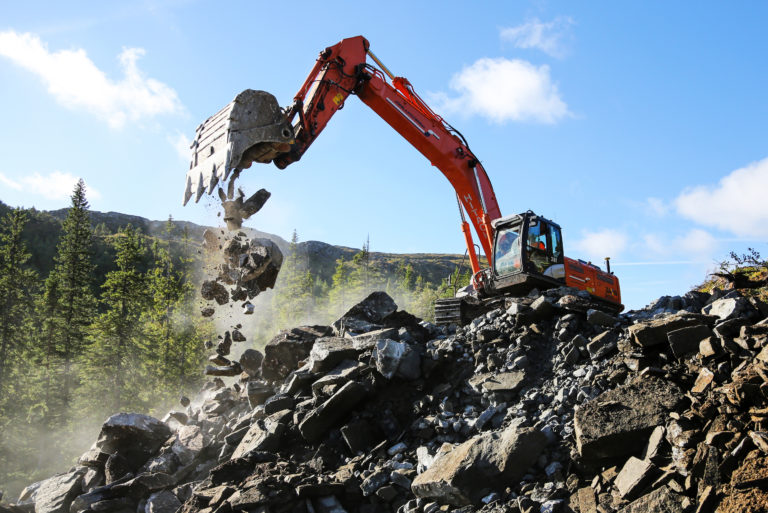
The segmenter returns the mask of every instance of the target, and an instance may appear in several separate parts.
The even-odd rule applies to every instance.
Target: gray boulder
[[[102,426],[96,447],[106,453],[112,454],[116,453],[126,458],[130,466],[136,468],[142,464],[162,446],[171,435],[171,429],[166,424],[155,418],[146,415],[134,413],[118,413],[108,418]]]
[[[55,476],[41,482],[35,496],[35,513],[68,513],[72,502],[82,491],[81,485],[83,476],[85,472],[86,468],[81,468],[72,472]]]
[[[489,488],[503,488],[523,476],[527,470],[539,457],[546,445],[546,437],[538,430],[520,427],[521,420],[517,420],[503,431],[484,433],[471,438],[435,460],[426,471],[416,477],[412,484],[411,488],[416,497],[435,500],[442,503],[460,506],[479,502],[481,492]]]
[[[624,385],[603,393],[593,400],[585,404],[576,412],[574,424],[577,448],[581,456],[586,460],[597,460],[605,458],[616,458],[638,453],[642,450],[648,437],[656,426],[661,425],[666,421],[669,411],[675,408],[683,396],[679,388],[675,385],[657,377],[649,376],[638,382]]]

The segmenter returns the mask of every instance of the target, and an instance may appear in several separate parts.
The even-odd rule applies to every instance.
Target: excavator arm
[[[356,95],[442,172],[455,189],[460,206],[463,231],[474,274],[481,270],[464,210],[468,214],[488,261],[492,262],[493,231],[490,222],[502,216],[490,181],[481,163],[471,151],[462,136],[423,102],[406,79],[394,76],[371,52],[366,38],[359,36],[346,39],[322,51],[309,75],[297,93],[291,106],[282,112],[273,96],[261,91],[246,90],[224,109],[201,124],[192,147],[193,158],[187,181],[184,204],[195,194],[197,201],[206,189],[210,194],[220,180],[234,179],[253,162],[273,162],[280,170],[299,160],[319,135],[336,112],[342,108],[350,95]],[[378,67],[368,63],[368,56]]]

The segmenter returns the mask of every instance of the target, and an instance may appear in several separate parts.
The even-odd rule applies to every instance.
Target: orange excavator
[[[463,233],[472,270],[471,294],[439,303],[436,307],[436,320],[442,323],[463,321],[464,304],[507,295],[522,295],[535,288],[544,289],[566,285],[587,291],[595,302],[608,311],[618,312],[622,310],[619,282],[606,259],[606,272],[589,262],[565,257],[560,225],[532,212],[503,217],[487,173],[460,132],[433,111],[418,95],[407,79],[393,75],[373,53],[364,36],[349,38],[323,50],[290,107],[282,110],[274,96],[263,91],[245,90],[223,109],[199,126],[192,147],[192,161],[187,176],[184,204],[194,195],[196,202],[205,193],[211,194],[219,183],[229,181],[227,197],[232,200],[236,177],[254,162],[273,163],[281,170],[300,159],[338,110],[342,109],[349,96],[356,96],[382,118],[445,175],[456,191]],[[470,221],[490,267],[482,269],[470,227]]]

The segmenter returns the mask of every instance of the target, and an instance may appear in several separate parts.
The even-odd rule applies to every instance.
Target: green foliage
[[[203,322],[196,309],[193,268],[195,251],[185,228],[178,229],[170,218],[160,238],[149,238],[130,226],[115,234],[102,225],[95,237],[90,226],[85,190],[81,181],[75,189],[52,260],[53,266],[38,294],[35,284],[39,281],[27,265],[33,261],[25,248],[26,234],[25,220],[42,215],[33,211],[12,211],[0,224],[0,334],[9,333],[0,383],[0,485],[11,497],[29,483],[68,468],[92,440],[107,414],[126,409],[160,416],[182,394],[197,390],[203,379],[201,369],[205,358],[203,340],[212,336],[212,324]],[[93,292],[99,267],[104,270],[98,297]],[[95,267],[92,257],[95,249],[101,262]],[[82,445],[71,443],[81,435]]]
[[[15,209],[4,218],[0,224],[0,408],[4,406],[5,401],[4,388],[6,388],[7,368],[20,358],[23,347],[20,335],[21,329],[30,314],[37,277],[35,272],[26,267],[30,255],[22,238],[22,231],[27,219],[25,213],[19,209]]]

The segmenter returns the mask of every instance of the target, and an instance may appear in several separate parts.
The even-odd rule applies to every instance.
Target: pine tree
[[[0,398],[3,398],[3,390],[6,384],[7,368],[14,353],[21,349],[19,345],[22,339],[20,331],[31,310],[33,293],[37,277],[35,272],[25,267],[30,255],[22,239],[22,232],[28,216],[19,208],[10,212],[0,223]]]
[[[57,248],[55,266],[48,279],[56,281],[56,304],[51,309],[51,324],[55,350],[64,362],[64,377],[61,390],[65,402],[69,400],[73,385],[72,366],[76,358],[80,356],[86,344],[86,332],[96,313],[96,301],[92,290],[93,262],[93,235],[88,212],[88,205],[84,181],[80,179],[74,189],[71,199],[71,206],[63,225],[63,233]]]
[[[329,292],[330,313],[333,314],[337,313],[342,314],[347,310],[347,292],[349,276],[349,267],[343,257],[336,260],[336,264],[335,271],[332,278],[331,288]]]
[[[149,304],[149,296],[146,273],[141,271],[145,250],[142,239],[130,225],[114,237],[117,269],[108,273],[103,288],[101,303],[105,310],[94,322],[91,345],[87,357],[87,372],[83,379],[89,381],[88,387],[92,394],[104,382],[109,383],[112,411],[124,406],[140,406],[134,387],[125,385],[127,378],[137,383],[142,377],[140,365],[142,357],[141,332],[140,318]]]

